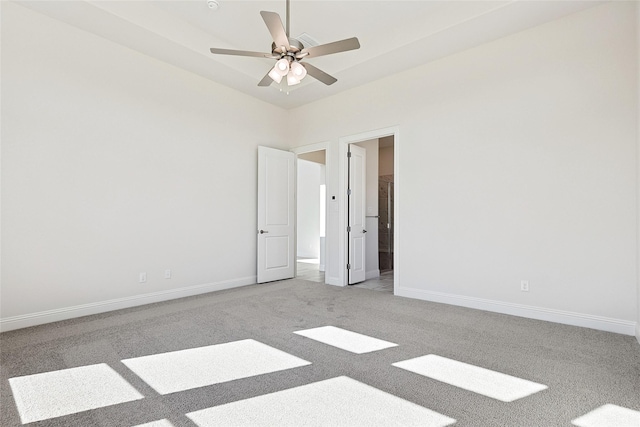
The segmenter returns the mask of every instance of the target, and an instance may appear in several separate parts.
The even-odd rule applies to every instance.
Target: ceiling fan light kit
[[[275,64],[257,86],[270,86],[272,82],[280,83],[285,75],[288,86],[297,85],[308,74],[327,85],[334,84],[338,80],[309,63],[301,63],[302,59],[313,58],[360,48],[359,40],[355,37],[348,39],[306,48],[300,41],[289,36],[289,0],[286,0],[286,19],[287,24],[286,31],[279,16],[276,12],[261,11],[260,13],[273,39],[271,53],[266,53],[215,48],[210,49],[211,53],[218,54],[255,57],[260,57],[277,60]]]

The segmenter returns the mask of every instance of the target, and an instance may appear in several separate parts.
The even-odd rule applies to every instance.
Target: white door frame
[[[325,150],[325,180],[329,173],[330,156],[329,155],[329,142],[321,142],[293,148],[290,151],[296,155],[295,162],[295,172],[296,180],[295,184],[296,192],[296,197],[297,199],[298,184],[297,179],[298,155],[318,151]],[[298,214],[297,209],[297,202],[296,204],[294,222],[295,220],[294,238],[294,253],[297,260],[297,218]],[[325,237],[326,247],[329,247],[329,233],[327,232]],[[325,201],[325,220],[328,221],[328,217],[326,214],[328,204],[326,199]],[[297,262],[294,263],[294,277],[297,277]],[[324,229],[328,230],[328,224],[326,224]],[[325,196],[328,198],[328,191]],[[326,273],[325,275],[325,284],[326,282]],[[325,255],[325,261],[326,259],[326,253]]]
[[[348,235],[346,231],[347,227],[347,213],[346,195],[348,187],[347,176],[347,153],[349,144],[380,138],[393,135],[394,139],[394,238],[394,295],[396,290],[400,285],[400,272],[401,264],[399,255],[400,251],[399,239],[401,230],[400,223],[399,195],[398,186],[400,181],[399,158],[400,137],[399,132],[399,126],[394,126],[370,131],[339,138],[339,180],[340,184],[339,201],[340,211],[339,216],[338,239],[341,243],[339,246],[339,266],[341,286],[348,286],[347,261],[347,255]]]

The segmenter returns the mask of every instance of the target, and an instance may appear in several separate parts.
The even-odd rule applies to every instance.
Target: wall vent
[[[306,33],[302,33],[302,34],[294,38],[297,40],[301,42],[304,46],[306,48],[320,45],[320,43],[315,39],[308,34]]]

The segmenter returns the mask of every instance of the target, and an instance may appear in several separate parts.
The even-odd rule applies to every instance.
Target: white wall
[[[320,258],[320,186],[322,182],[321,178],[323,165],[313,162],[304,160],[299,158],[297,163],[298,167],[297,174],[297,256],[308,258]]]
[[[2,328],[8,329],[60,318],[255,282],[257,145],[287,148],[286,133],[272,124],[286,122],[287,112],[216,84],[12,3],[2,2]],[[147,272],[147,283],[138,283],[139,272]],[[173,278],[164,280],[164,269],[172,269]]]
[[[637,214],[636,200],[637,62],[634,3],[613,2],[531,29],[294,110],[290,122],[297,123],[302,144],[333,140],[333,161],[338,162],[338,138],[398,125],[400,138],[396,140],[398,171],[402,178],[396,190],[400,205],[397,213],[401,272],[396,294],[470,306],[632,334],[637,318],[636,242]],[[520,280],[529,280],[531,292],[520,292]],[[336,177],[329,181],[329,193],[341,187]],[[334,222],[329,233],[337,233]]]
[[[365,275],[366,279],[379,277],[378,228],[378,219],[373,217],[378,215],[378,138],[372,140],[364,141],[354,144],[366,149],[366,215],[365,224],[367,232],[365,239],[366,243],[365,266],[366,270]]]
[[[339,283],[341,260],[336,233],[341,216],[339,138],[397,124],[401,137],[396,140],[401,183],[398,189],[401,269],[398,294],[631,333],[640,319],[638,281],[638,155],[638,27],[640,15],[634,2],[609,3],[332,97],[288,113],[11,3],[2,1],[2,216],[2,329],[7,329],[87,313],[254,282],[255,278],[255,239],[256,145],[286,148],[288,135],[272,123],[294,123],[294,138],[302,145],[331,140],[327,150],[328,216],[327,282]],[[518,291],[521,278],[531,281],[530,293]],[[148,272],[147,284],[136,283],[140,271]],[[173,279],[161,279],[166,268],[173,269]]]

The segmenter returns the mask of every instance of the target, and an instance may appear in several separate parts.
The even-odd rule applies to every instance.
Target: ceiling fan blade
[[[325,84],[328,85],[335,83],[337,79],[321,70],[314,66],[308,63],[304,63],[300,62],[306,69],[308,74]]]
[[[272,58],[275,56],[270,53],[265,53],[249,51],[234,50],[228,49],[210,48],[211,53],[216,54],[232,55],[243,56],[255,57]]]
[[[262,87],[266,87],[271,85],[272,82],[273,84],[273,80],[269,75],[270,70],[258,84],[258,86]]]
[[[276,47],[284,46],[288,51],[290,48],[288,38],[280,17],[277,13],[265,11],[261,11],[260,13],[275,43]]]
[[[347,51],[357,49],[361,47],[357,38],[353,37],[354,38],[345,39],[343,40],[312,47],[306,48],[301,51],[301,54],[305,54],[309,57],[315,57]]]

